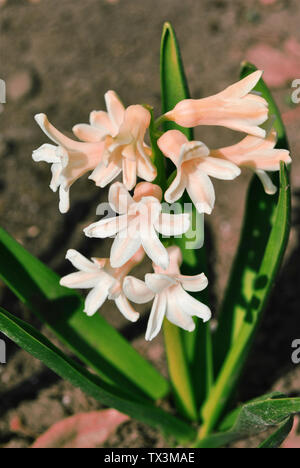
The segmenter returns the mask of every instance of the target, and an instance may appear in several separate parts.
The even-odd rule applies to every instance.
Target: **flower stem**
[[[174,393],[176,406],[182,415],[192,421],[197,421],[198,415],[195,396],[184,348],[182,341],[182,337],[181,330],[176,326],[175,326],[165,319],[163,326],[164,332],[166,351],[170,378]]]

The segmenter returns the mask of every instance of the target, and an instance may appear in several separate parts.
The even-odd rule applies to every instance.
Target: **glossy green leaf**
[[[240,242],[219,316],[219,325],[214,339],[215,361],[215,372],[219,371],[228,351],[237,337],[243,323],[247,317],[247,312],[253,297],[253,286],[260,268],[266,247],[275,218],[278,197],[265,194],[261,183],[257,176],[254,176],[249,188],[246,202],[244,222],[241,235]],[[288,149],[288,145],[285,130],[280,113],[265,82],[261,79],[255,90],[261,93],[268,102],[271,116],[276,116],[274,126],[278,135],[277,147]],[[242,67],[241,76],[243,78],[257,70],[255,66],[245,62]],[[274,183],[278,186],[279,178],[276,172],[273,177]]]
[[[181,443],[189,441],[194,435],[194,431],[190,426],[169,414],[149,403],[136,402],[133,398],[124,398],[123,394],[117,389],[105,382],[99,377],[92,374],[71,359],[67,357],[38,331],[26,323],[0,308],[0,328],[3,333],[21,347],[33,356],[41,361],[61,377],[67,380],[108,407],[112,407],[129,416],[157,428],[167,435],[175,438]]]
[[[165,325],[165,335],[170,373],[179,408],[184,411],[184,407],[186,407],[185,413],[193,420],[197,419],[199,407],[209,391],[212,379],[212,357],[210,333],[209,326],[197,319],[197,330],[193,333],[185,332],[170,324]],[[161,74],[162,110],[163,114],[174,108],[179,101],[190,97],[179,46],[174,30],[170,24],[166,23],[163,30],[161,46]],[[193,206],[192,217],[194,226],[198,221],[198,229],[194,238],[190,238],[190,233],[180,239],[176,239],[176,243],[181,249],[183,256],[182,271],[186,274],[196,274],[205,270],[206,265],[204,249],[196,248],[196,244],[203,243],[204,220],[197,213]],[[163,122],[163,130],[178,129],[184,133],[190,141],[194,138],[192,129],[182,128],[171,122]],[[175,168],[169,162],[167,174],[168,178]],[[181,203],[188,203],[192,206],[191,201],[186,193]],[[203,301],[206,297],[202,294],[194,296]],[[177,358],[180,353],[180,359]]]
[[[281,264],[288,240],[290,228],[290,217],[291,195],[288,171],[283,163],[281,163],[280,176],[280,188],[279,199],[275,214],[274,224],[267,244],[261,265],[252,287],[252,296],[247,309],[245,319],[242,324],[239,333],[226,358],[213,388],[202,410],[203,425],[201,431],[200,437],[204,437],[211,432],[216,425],[220,417],[223,413],[230,398],[240,375],[248,355],[256,331],[259,324],[268,299]]]
[[[89,319],[83,312],[83,299],[79,294],[59,285],[59,277],[52,271],[15,241],[11,236],[0,228],[0,277],[16,295],[42,322],[46,323],[61,340],[65,344],[70,348],[75,355],[92,368],[103,378],[111,384],[121,388],[131,394],[156,400],[165,396],[168,391],[168,384],[149,363],[142,358],[123,337],[98,314]]]
[[[229,431],[213,434],[199,441],[196,446],[202,448],[214,448],[223,447],[229,444],[261,433],[273,427],[280,426],[273,435],[266,440],[261,448],[267,448],[267,446],[274,448],[282,443],[291,429],[291,416],[300,411],[300,398],[287,398],[281,395],[272,396],[266,396],[243,405],[238,411],[238,417],[234,416],[236,420],[233,426]]]
[[[286,439],[290,433],[293,427],[294,419],[295,418],[291,417],[281,424],[277,430],[262,443],[257,447],[263,449],[280,448],[283,443]]]

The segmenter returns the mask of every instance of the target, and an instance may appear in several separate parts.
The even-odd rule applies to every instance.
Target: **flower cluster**
[[[73,129],[77,141],[65,136],[52,125],[44,114],[37,115],[35,120],[55,145],[45,144],[33,153],[33,160],[51,163],[52,179],[49,187],[54,191],[59,190],[59,207],[62,214],[70,210],[69,191],[73,183],[85,174],[101,188],[111,184],[122,172],[122,182],[114,182],[109,188],[109,204],[117,216],[99,221],[87,227],[84,231],[87,237],[100,238],[115,237],[109,258],[88,260],[75,250],[69,250],[66,257],[78,271],[63,278],[60,284],[70,288],[92,289],[85,301],[85,311],[88,316],[95,314],[107,299],[114,300],[121,313],[129,320],[135,322],[139,316],[129,301],[139,304],[154,300],[146,333],[146,340],[152,340],[160,331],[164,318],[185,330],[194,331],[193,315],[207,322],[211,316],[210,309],[187,292],[197,292],[206,288],[208,281],[203,273],[195,276],[183,276],[180,272],[182,258],[180,249],[174,245],[166,247],[159,236],[170,237],[183,235],[190,229],[190,214],[170,214],[162,211],[162,199],[171,204],[181,199],[185,189],[199,213],[211,214],[215,203],[215,191],[211,179],[232,180],[239,176],[243,167],[251,168],[259,176],[267,193],[274,194],[276,190],[268,173],[280,169],[280,160],[290,164],[291,160],[288,150],[275,149],[277,141],[277,134],[272,128],[268,133],[260,126],[268,120],[268,106],[265,99],[252,91],[260,79],[263,72],[257,71],[217,95],[199,100],[187,99],[177,104],[174,109],[164,115],[159,121],[170,120],[183,127],[193,127],[201,125],[221,126],[248,134],[242,141],[232,146],[218,149],[210,149],[201,141],[189,141],[180,130],[169,130],[159,138],[157,143],[163,155],[172,161],[177,171],[164,194],[161,187],[155,183],[157,172],[151,148],[144,142],[151,120],[151,113],[142,105],[133,105],[125,108],[114,91],[108,91],[105,96],[107,111],[92,111],[89,124],[77,124]],[[143,260],[145,253],[153,262],[154,273],[147,274],[144,282],[129,275],[132,269]],[[137,183],[138,178],[144,181]]]

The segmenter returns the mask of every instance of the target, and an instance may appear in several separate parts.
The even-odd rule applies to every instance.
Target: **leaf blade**
[[[0,228],[0,276],[6,284],[27,307],[59,337],[82,361],[91,367],[108,382],[113,385],[117,385],[144,398],[158,399],[163,397],[167,392],[168,384],[149,363],[142,358],[127,342],[123,337],[98,314],[89,319],[83,312],[83,300],[80,295],[59,285],[59,277],[13,239],[10,235]],[[143,372],[136,373],[137,368],[142,368]]]
[[[105,382],[99,377],[92,374],[74,361],[66,356],[38,331],[23,321],[13,316],[0,307],[0,328],[3,333],[26,351],[36,358],[40,360],[48,367],[61,377],[71,382],[74,386],[79,388],[105,405],[116,409],[121,412],[152,426],[160,428],[164,433],[170,436],[176,437],[178,441],[186,442],[194,434],[194,430],[190,428],[187,424],[158,408],[149,402],[137,402],[126,397],[122,393]]]

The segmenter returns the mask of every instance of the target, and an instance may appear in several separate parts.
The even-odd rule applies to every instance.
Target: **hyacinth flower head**
[[[190,214],[176,214],[162,213],[162,189],[157,185],[145,182],[141,182],[136,187],[132,198],[124,185],[120,183],[116,183],[111,186],[109,193],[109,202],[114,211],[121,216],[103,219],[87,227],[84,231],[88,237],[103,238],[111,237],[116,235],[112,247],[110,257],[112,266],[116,268],[125,264],[135,253],[138,249],[142,246],[147,254],[155,263],[163,268],[167,268],[169,264],[169,256],[166,249],[158,237],[158,233],[169,237],[187,232],[190,226]]]
[[[195,328],[195,324],[192,317],[196,316],[207,322],[211,317],[211,311],[206,305],[197,300],[186,292],[196,292],[204,290],[208,286],[208,281],[206,277],[203,273],[195,276],[185,276],[180,273],[180,266],[182,262],[182,255],[180,249],[176,246],[167,248],[170,259],[169,267],[165,270],[155,264],[153,265],[154,273],[147,274],[144,282],[136,278],[129,276],[125,278],[123,285],[124,291],[127,297],[133,302],[140,304],[146,303],[154,299],[146,332],[146,340],[151,340],[156,337],[160,330],[165,317],[172,323],[187,331],[192,332]]]
[[[171,159],[177,169],[177,175],[166,192],[165,199],[168,203],[173,203],[180,199],[186,189],[198,212],[203,213],[211,214],[215,203],[215,192],[210,177],[225,180],[231,180],[239,176],[241,171],[234,163],[224,160],[212,157],[207,146],[201,142],[197,141],[189,141],[184,134],[177,130],[170,130],[163,135],[158,141],[158,145],[165,156]]]
[[[33,160],[37,162],[43,161],[51,164],[52,179],[49,187],[55,192],[59,189],[59,195],[60,199],[59,206],[61,213],[66,213],[70,208],[69,191],[73,183],[85,174],[95,169],[101,161],[103,153],[105,147],[105,143],[100,141],[91,143],[75,141],[64,135],[51,124],[45,114],[39,114],[35,116],[35,120],[44,132],[56,145],[45,144],[33,152]]]
[[[113,91],[108,91],[105,95],[105,99],[107,112],[101,111],[93,111],[90,116],[90,125],[84,124],[78,124],[72,129],[79,138],[90,142],[105,141],[105,148],[101,162],[91,175],[90,179],[94,181],[97,186],[104,187],[110,183],[123,171],[123,182],[128,190],[132,190],[136,185],[137,177],[150,182],[154,180],[157,174],[156,169],[151,160],[152,152],[150,148],[144,143],[145,134],[150,124],[151,115],[149,111],[140,105],[135,105],[129,106],[126,110],[117,94]]]
[[[256,71],[235,84],[230,86],[223,91],[213,96],[201,99],[187,99],[180,102],[169,112],[165,114],[165,118],[174,122],[183,127],[193,127],[201,125],[207,125],[222,126],[245,133],[263,138],[265,137],[265,130],[259,127],[268,119],[268,105],[266,100],[260,96],[251,92],[262,76],[263,71]]]
[[[63,286],[74,289],[91,289],[85,301],[85,307],[84,312],[89,316],[93,316],[102,306],[107,299],[113,300],[119,310],[125,318],[133,322],[139,319],[139,315],[131,306],[123,292],[123,281],[130,271],[143,260],[145,254],[143,249],[139,249],[133,257],[121,268],[113,268],[108,258],[93,258],[91,261],[75,250],[71,249],[67,252],[66,257],[78,271],[62,278],[60,284]]]

